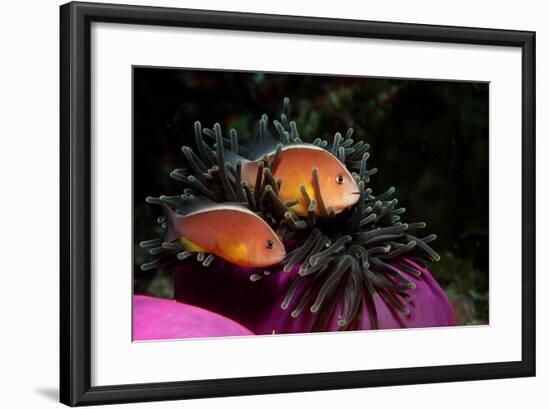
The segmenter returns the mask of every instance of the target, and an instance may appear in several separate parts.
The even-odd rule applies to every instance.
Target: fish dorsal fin
[[[330,153],[330,152],[323,148],[319,146],[312,144],[304,142],[294,142],[286,144],[283,146],[283,150],[299,148],[310,149],[323,152],[327,152]]]
[[[227,202],[219,203],[200,198],[193,197],[182,205],[178,206],[176,213],[178,217],[185,217],[200,213],[218,210],[231,210],[243,212],[258,217],[260,217],[247,207],[244,202]]]
[[[217,205],[217,203],[211,201],[203,198],[199,198],[192,196],[183,201],[183,203],[178,205],[176,209],[176,214],[179,216],[186,216],[192,213],[196,213],[213,207]]]
[[[262,159],[262,157],[266,155],[269,156],[275,153],[277,149],[277,146],[282,143],[275,140],[275,144],[267,144],[257,148],[256,156],[251,156],[251,159],[255,161]],[[292,149],[300,148],[316,150],[323,152],[330,153],[330,152],[323,148],[316,145],[311,144],[302,142],[290,142],[282,145],[282,151]]]

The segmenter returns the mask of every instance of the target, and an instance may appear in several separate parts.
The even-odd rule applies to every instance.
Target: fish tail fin
[[[179,237],[179,234],[177,233],[176,224],[177,216],[176,212],[166,205],[162,205],[162,207],[166,221],[166,226],[167,232],[164,241],[167,242],[173,241]]]
[[[184,236],[183,232],[179,231],[177,227],[177,222],[179,215],[167,205],[162,205],[163,210],[166,221],[166,228],[167,232],[164,241],[168,243],[177,240],[184,248],[186,250],[190,252],[205,252],[205,249],[202,248],[186,238]],[[197,201],[191,208],[196,209],[200,206],[208,206],[201,201]],[[187,211],[191,211],[189,208]]]

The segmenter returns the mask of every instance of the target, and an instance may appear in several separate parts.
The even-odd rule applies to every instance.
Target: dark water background
[[[404,222],[425,221],[428,225],[426,233],[436,233],[439,239],[430,245],[441,255],[441,261],[428,266],[454,303],[460,324],[479,324],[488,322],[488,255],[489,147],[488,134],[489,112],[489,85],[485,83],[387,79],[375,78],[144,68],[134,68],[134,236],[135,240],[134,281],[135,291],[168,298],[172,296],[171,275],[142,272],[138,266],[151,259],[137,244],[158,234],[154,220],[160,213],[157,207],[145,204],[145,197],[181,193],[181,185],[169,177],[170,170],[182,166],[183,156],[179,148],[184,145],[194,146],[193,122],[198,120],[207,128],[219,121],[225,131],[231,128],[238,130],[240,144],[244,144],[253,131],[261,114],[267,113],[271,121],[281,113],[283,97],[290,97],[290,117],[296,122],[303,140],[312,140],[317,136],[331,140],[335,132],[345,133],[348,127],[354,127],[354,140],[365,139],[371,146],[370,166],[380,169],[370,182],[374,192],[380,193],[392,185],[397,188],[397,198],[408,211],[402,218]]]

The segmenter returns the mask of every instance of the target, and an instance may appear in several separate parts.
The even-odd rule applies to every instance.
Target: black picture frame
[[[71,406],[161,400],[197,398],[411,384],[535,376],[535,32],[349,20],[167,8],[74,2],[60,6],[60,139],[60,276],[60,402]],[[253,377],[228,379],[104,386],[91,386],[91,191],[90,34],[92,22],[239,30],[243,31],[322,35],[514,47],[521,47],[522,57],[522,300],[522,361],[341,372]]]

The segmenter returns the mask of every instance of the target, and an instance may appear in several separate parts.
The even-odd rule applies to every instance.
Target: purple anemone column
[[[212,268],[206,269],[198,265],[189,266],[176,273],[175,294],[178,300],[216,312],[248,328],[255,334],[290,333],[299,333],[310,332],[315,315],[306,308],[296,319],[289,315],[298,302],[295,298],[286,311],[280,308],[289,287],[297,273],[297,267],[288,273],[281,272],[264,278],[257,282],[251,282],[249,278],[252,271],[230,266],[224,263],[218,263]],[[444,291],[437,283],[428,270],[407,259],[402,260],[423,273],[419,278],[402,270],[403,275],[416,284],[416,289],[406,291],[413,298],[407,305],[411,314],[405,315],[396,311],[378,297],[375,302],[380,329],[434,327],[457,325],[453,308]],[[363,306],[360,324],[361,329],[372,329],[368,308]],[[328,330],[337,330],[338,313],[335,313],[329,323]]]

